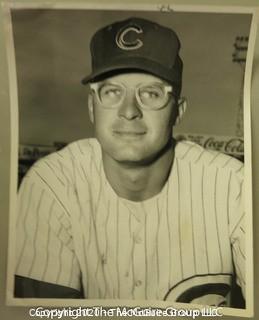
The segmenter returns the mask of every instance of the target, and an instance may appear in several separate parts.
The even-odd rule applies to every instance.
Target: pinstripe
[[[98,195],[95,207],[96,216],[96,220],[97,218],[98,208],[100,204],[101,200],[100,202],[102,189],[102,184],[100,184],[98,192]]]
[[[100,161],[99,164],[99,171],[98,172],[99,176],[101,176],[102,168],[102,161]]]
[[[61,231],[62,231],[62,225],[60,225],[57,233],[56,234],[56,235],[59,239],[60,235]]]
[[[230,239],[237,228],[240,222],[243,218],[245,214],[244,212],[237,222],[230,235]]]
[[[44,279],[47,271],[47,267],[49,258],[49,250],[50,236],[50,232],[51,228],[50,223],[50,218],[52,214],[53,209],[55,202],[53,199],[51,206],[50,207],[48,218],[47,221],[48,221],[47,238],[46,254],[45,265],[44,270],[42,276],[42,280]]]
[[[108,229],[107,227],[110,214],[110,201],[108,201],[107,208],[108,213],[105,220],[105,259],[107,259],[108,255],[108,246],[109,240],[108,233]],[[105,282],[104,297],[106,297],[108,284],[107,281],[106,277],[104,274]],[[107,264],[107,261],[106,262]]]
[[[81,160],[80,162],[80,165],[77,165],[77,170],[80,177],[83,182],[84,180],[84,173],[82,172],[80,171],[83,171],[79,169],[82,168],[81,164]]]
[[[46,162],[48,161],[44,160],[43,161],[48,168],[52,171],[55,176],[63,186],[65,186],[64,182],[60,179],[56,173],[56,172],[52,166],[50,165],[50,161]]]
[[[169,262],[168,260],[169,266],[169,275],[168,284],[168,288],[170,288],[170,284],[172,280],[172,268],[171,264],[172,260],[171,252],[172,248],[172,242],[170,230],[169,214],[168,210],[169,192],[169,181],[167,185],[166,196],[166,210],[167,222],[169,243],[168,249],[169,251]]]
[[[100,258],[101,260],[100,252],[98,244],[98,243],[97,241],[98,252],[98,256],[97,263],[95,271],[95,279],[97,279],[97,276],[100,265]]]
[[[93,205],[92,201],[90,201],[91,205],[91,213],[92,221],[94,229],[94,235],[96,243],[99,259],[98,258],[95,272],[95,280],[97,277],[98,271],[100,263],[100,249],[99,247],[98,236],[96,224],[96,216],[94,216],[94,212]],[[88,245],[89,247],[92,240],[92,238],[90,235],[88,238]],[[98,286],[98,290],[100,290],[99,288]],[[99,291],[99,295],[100,297],[100,293]],[[90,230],[91,232],[91,227]],[[83,171],[84,173],[84,170]]]
[[[224,168],[234,159],[230,157],[225,163],[222,167],[223,168]]]
[[[56,199],[66,212],[70,217],[70,214],[68,210],[64,205],[62,201],[61,201],[53,189],[40,174],[36,171],[35,172],[39,177],[46,185],[51,191],[54,195],[55,195]]]
[[[72,163],[74,159],[75,158],[73,153],[71,149],[71,147],[69,144],[67,147],[68,152],[69,151],[71,157]]]
[[[229,212],[230,208],[229,210],[230,206],[230,185],[232,177],[232,171],[230,171],[230,173],[228,183],[227,198],[227,218],[228,224],[229,226],[230,220]]]
[[[45,261],[46,260],[44,269],[42,277],[43,280],[47,279],[46,278],[46,276],[48,269],[49,258],[50,254],[49,255],[50,247],[50,238],[52,237],[52,233],[50,232],[48,232],[48,237],[47,246],[46,257]]]
[[[99,175],[100,177],[100,174],[95,161],[95,159],[97,159],[99,158],[95,156],[95,157],[92,156],[96,154],[95,153],[94,148],[90,142],[91,141],[88,141],[88,145],[89,145],[92,151],[91,154],[90,168],[92,168],[93,164],[96,170],[96,174],[97,172]],[[92,172],[94,171],[92,170],[91,170]]]
[[[221,246],[220,242],[219,233],[218,219],[217,206],[217,185],[218,173],[218,169],[217,167],[215,176],[214,193],[214,211],[216,223],[216,225],[217,239],[219,251],[220,257],[221,268],[221,272],[223,272],[223,262]]]
[[[134,246],[133,248],[134,241],[131,239],[133,239],[132,232],[132,214],[133,213],[129,212],[129,230],[131,245],[131,249],[129,259],[130,260],[129,263],[129,269],[131,270],[133,282],[132,280],[133,285],[134,283],[134,272],[133,268],[134,270],[133,259],[133,250]],[[131,290],[131,296],[133,296],[134,285]]]
[[[116,223],[117,223],[116,226],[116,266],[117,276],[118,290],[117,288],[118,297],[120,297],[120,280],[119,263],[119,212],[118,203],[118,199],[117,197],[116,208],[116,218],[117,216]]]
[[[156,242],[156,249],[157,265],[157,288],[159,288],[160,276],[159,258],[159,254],[158,241],[158,235],[160,227],[160,213],[158,200],[158,198],[156,202],[157,206],[158,223],[157,225]]]
[[[241,230],[244,235],[245,233],[244,229],[240,226],[240,230]]]
[[[71,269],[70,273],[69,282],[68,281],[69,285],[67,286],[71,287],[73,282],[73,278],[74,268],[75,255],[73,255],[73,259],[71,261],[71,266],[70,271]]]
[[[71,159],[72,167],[72,173],[74,185],[75,185],[76,178],[76,174],[75,161],[74,163],[75,159],[73,158]],[[74,191],[77,192],[77,190],[78,189],[74,188]]]
[[[180,195],[180,184],[179,167],[179,161],[180,160],[176,159],[176,168],[177,174],[178,192],[178,226],[179,244],[179,248],[181,269],[181,276],[183,279],[183,268],[182,251],[182,245],[181,236],[182,238],[181,229],[181,207],[180,200],[181,202]]]
[[[105,233],[106,241],[106,245],[105,249],[106,255],[107,256],[109,239],[108,234],[108,227],[107,229],[108,222],[110,215],[110,201],[108,201],[107,208],[108,213],[106,217],[105,224]]]
[[[130,211],[129,216],[129,224],[128,222],[129,228],[129,233],[131,237],[132,235],[132,225],[131,227],[132,221],[132,214]]]
[[[238,200],[240,197],[242,192],[243,184],[243,180],[240,184],[240,189],[238,194],[235,199],[236,200]]]
[[[66,174],[63,166],[60,160],[59,159],[57,160],[60,166],[62,175],[65,177],[67,185],[66,188],[66,192],[67,192],[66,194],[68,198],[69,196],[69,180]]]
[[[244,166],[242,162],[240,166],[235,172],[236,174],[240,172],[241,170],[241,168],[242,170]]]
[[[204,193],[204,164],[202,167],[202,173],[201,186],[202,194],[201,192],[202,198],[202,209],[204,224],[204,232],[205,238],[206,254],[207,265],[208,273],[210,273],[209,261],[208,257],[208,253],[207,238],[207,230],[206,225],[205,210]]]
[[[24,200],[21,205],[21,207],[16,217],[16,230],[18,226],[22,215],[23,215],[24,211],[24,207],[26,202]],[[25,191],[25,187],[26,189],[28,188],[28,184],[26,183],[22,189],[21,188],[20,199],[24,199],[23,198]],[[29,196],[31,196],[31,191],[30,189]]]
[[[63,247],[64,247],[62,241],[61,244],[58,256],[59,256],[58,262],[59,264],[59,268],[57,274],[56,283],[59,283],[61,273],[62,267],[62,262],[61,264],[62,259],[62,255]]]
[[[59,255],[55,255],[54,257],[54,254],[50,255],[49,253],[51,252],[52,247],[51,242],[56,240],[55,236],[57,236],[54,233],[50,232],[49,234],[48,247],[47,251],[48,251],[46,259],[48,259],[48,261],[46,261],[45,267],[44,271],[43,276],[42,278],[46,280],[44,281],[50,282],[48,277],[47,276],[53,275],[53,271],[51,268],[50,270],[51,264],[49,265],[48,266],[50,258],[55,258]],[[59,248],[61,245],[61,241],[59,241],[58,244]],[[51,240],[52,238],[52,241]]]
[[[134,299],[135,297],[135,293],[134,291],[135,287],[134,287],[136,279],[135,276],[135,272],[134,265],[135,261],[134,257],[134,253],[135,243],[133,239],[132,244],[132,248],[131,252],[132,260],[131,258],[132,262],[132,279],[133,277],[132,286],[132,295]]]
[[[211,165],[221,154],[220,153],[216,153],[216,154],[212,159],[211,161],[210,159],[209,165]]]
[[[28,275],[31,275],[32,270],[35,262],[36,250],[36,241],[38,232],[39,222],[39,214],[42,201],[43,196],[44,194],[44,190],[42,190],[40,196],[37,206],[36,213],[36,227],[35,231],[33,235],[33,242],[32,240],[33,248],[33,254],[31,260],[31,267],[29,268]]]
[[[92,237],[92,226],[94,222],[92,221],[90,221],[89,224],[89,234],[88,238],[87,249],[89,249]]]
[[[244,283],[242,284],[246,284],[246,282],[244,278],[243,279],[243,275],[238,263],[236,263],[235,266],[238,271],[238,279],[242,282]],[[236,257],[238,257],[238,255],[236,247],[233,247],[233,249],[236,253]]]
[[[89,252],[89,250],[86,251],[86,245],[85,241],[86,241],[85,237],[83,235],[83,242],[82,240],[83,246],[83,251],[84,259],[86,270],[87,281],[86,282],[86,288],[84,288],[84,292],[85,298],[87,298],[89,293],[89,283],[88,279],[89,275],[89,270],[88,265],[87,252]]]
[[[190,201],[191,217],[192,235],[193,253],[194,268],[195,274],[197,271],[196,255],[195,246],[194,229],[193,209],[193,203],[192,194],[193,196],[192,189],[192,170],[191,165],[189,162],[189,166],[190,184]]]
[[[83,166],[80,160],[77,166],[77,169],[80,174],[79,175],[79,176],[81,180],[81,182],[85,183],[86,181],[86,174],[83,168]]]
[[[147,256],[147,213],[144,206],[143,202],[142,201],[141,205],[143,209],[144,217],[144,241],[145,253],[144,251],[145,259],[145,299],[147,299],[147,284],[148,280],[147,275],[148,277]]]
[[[196,164],[197,164],[199,160],[200,160],[204,153],[205,153],[206,149],[204,149],[199,155],[195,161],[193,162]]]
[[[98,239],[97,233],[96,220],[95,221],[93,206],[92,201],[90,201],[91,207],[90,214],[91,214],[94,230],[94,234],[97,248],[97,252],[99,257],[99,259],[101,255],[100,256],[100,251]],[[99,260],[98,258],[95,274],[95,278],[97,276],[98,268],[99,270],[100,259]],[[99,287],[98,290],[100,290]],[[90,237],[89,238],[90,240]]]
[[[63,155],[59,152],[61,151],[57,151],[56,154],[63,159],[64,159]]]
[[[241,249],[239,242],[238,238],[237,240],[236,238],[235,240],[232,244],[233,246],[236,242],[237,243],[237,247],[239,250],[244,260],[246,260],[246,259],[245,255]]]
[[[193,144],[194,145],[190,145],[187,151],[181,156],[181,160],[183,160],[188,154],[191,150],[192,149],[196,146]]]
[[[26,243],[27,243],[27,238],[28,236],[26,227],[27,223],[26,224],[27,218],[27,217],[29,214],[29,209],[31,205],[32,194],[34,189],[34,183],[32,183],[30,188],[29,197],[27,205],[27,208],[25,212],[26,212],[24,217],[22,225],[23,227],[24,235],[25,235],[23,239],[23,243],[21,247],[22,248],[18,259],[17,262],[17,270],[19,269],[22,257],[23,257],[24,252]]]
[[[78,147],[79,151],[82,155],[84,155],[84,151],[83,153],[80,143],[80,141],[76,141],[78,142],[76,143]]]
[[[90,185],[87,174],[85,171],[85,169],[82,164],[81,162],[80,165],[83,173],[83,175],[88,185],[89,188],[90,186]]]

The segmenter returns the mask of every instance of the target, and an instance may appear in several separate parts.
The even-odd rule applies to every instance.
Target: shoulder
[[[45,166],[49,166],[53,165],[58,168],[62,166],[66,167],[70,167],[74,161],[84,158],[86,162],[88,158],[99,158],[101,153],[99,144],[97,140],[93,138],[89,139],[83,139],[72,142],[67,145],[63,148],[58,151],[52,153],[40,159],[35,163],[34,168],[40,168]]]
[[[90,138],[86,139],[81,139],[70,143],[62,149],[47,156],[45,159],[53,160],[62,158],[64,161],[73,159],[77,159],[81,157],[90,157],[94,156],[98,157],[101,151],[100,150],[100,146],[98,142],[95,138]]]
[[[180,141],[176,143],[175,152],[175,156],[178,161],[183,162],[187,162],[191,164],[199,166],[215,168],[225,170],[230,170],[237,173],[242,173],[244,166],[242,162],[235,158],[223,153],[216,151],[207,149],[193,142],[187,141]]]
[[[60,150],[52,153],[42,158],[35,162],[26,175],[24,179],[28,180],[29,177],[31,181],[36,180],[41,180],[50,184],[55,184],[60,183],[61,185],[65,185],[68,183],[72,183],[74,179],[75,169],[83,162],[85,166],[89,166],[90,161],[98,161],[98,159],[101,159],[101,153],[99,144],[96,139],[92,138],[93,139],[83,139],[75,141],[69,144]]]

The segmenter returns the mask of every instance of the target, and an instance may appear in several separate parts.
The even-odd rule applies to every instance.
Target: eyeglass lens
[[[137,99],[140,104],[140,106],[151,109],[158,109],[164,106],[168,101],[168,94],[165,90],[164,86],[159,84],[149,84],[147,85],[143,85],[135,89],[135,94]],[[99,99],[104,106],[111,107],[117,106],[119,104],[125,99],[127,90],[126,88],[118,84],[105,83],[99,88],[98,93]]]

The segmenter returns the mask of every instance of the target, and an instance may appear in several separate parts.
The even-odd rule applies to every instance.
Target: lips
[[[147,132],[143,130],[139,131],[141,130],[123,129],[117,129],[113,130],[113,135],[118,138],[120,139],[127,140],[137,140],[142,138],[146,133]]]
[[[137,135],[141,135],[145,134],[145,131],[139,131],[123,130],[114,130],[113,133],[120,135],[133,135],[131,136]]]

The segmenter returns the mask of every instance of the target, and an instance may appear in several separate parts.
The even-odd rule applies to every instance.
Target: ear
[[[93,100],[93,96],[91,92],[88,95],[88,107],[89,117],[92,124],[94,123],[94,109]]]
[[[178,125],[180,123],[187,108],[187,102],[186,98],[182,97],[178,99],[178,115],[177,117],[174,125]]]

